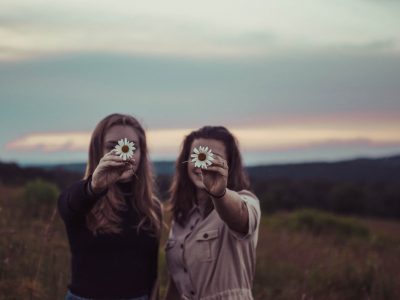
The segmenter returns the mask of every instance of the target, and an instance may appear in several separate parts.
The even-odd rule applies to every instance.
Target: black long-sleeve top
[[[157,273],[158,239],[152,233],[142,230],[138,233],[136,227],[139,221],[138,214],[126,196],[127,210],[120,212],[123,221],[121,225],[122,234],[99,234],[95,235],[87,228],[85,218],[87,214],[100,198],[88,195],[87,188],[88,180],[83,180],[75,183],[61,193],[58,202],[58,209],[61,216],[64,221],[69,241],[71,253],[71,281],[68,287],[72,293],[82,297],[98,299],[133,298],[150,294],[156,279]]]

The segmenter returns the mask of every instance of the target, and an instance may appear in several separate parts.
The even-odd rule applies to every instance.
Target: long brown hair
[[[239,191],[250,187],[249,181],[242,164],[242,160],[238,145],[237,139],[223,126],[204,126],[186,136],[183,142],[180,153],[175,165],[175,174],[172,181],[169,200],[174,220],[182,225],[186,222],[187,215],[193,204],[196,196],[196,188],[189,177],[186,164],[192,150],[191,146],[194,140],[199,138],[214,139],[222,142],[226,149],[227,157],[227,161],[229,168],[227,187],[232,190]]]
[[[104,138],[109,128],[116,125],[121,125],[133,127],[139,138],[139,149],[141,152],[141,157],[137,171],[131,182],[133,194],[132,201],[133,207],[137,210],[140,220],[137,229],[149,230],[159,237],[161,229],[161,204],[155,196],[154,189],[154,180],[151,166],[148,155],[145,131],[138,121],[133,117],[129,115],[119,114],[111,114],[99,122],[92,134],[89,149],[89,155],[84,178],[88,178],[94,171],[103,155]],[[115,186],[111,186],[107,194],[101,199],[95,205],[86,217],[86,222],[89,229],[95,234],[100,233],[117,233],[121,232],[120,224],[121,220],[117,212],[124,209],[125,207],[122,197]]]

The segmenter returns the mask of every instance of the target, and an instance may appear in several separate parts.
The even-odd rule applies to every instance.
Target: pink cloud
[[[54,132],[50,133],[34,133],[23,136],[6,144],[6,149],[9,150],[25,152],[35,151],[40,152],[77,151],[86,151],[88,147],[91,133],[87,132]]]
[[[397,127],[383,131],[372,129],[368,130],[363,127],[344,130],[340,128],[333,129],[329,128],[324,128],[321,124],[319,128],[309,127],[305,126],[302,129],[300,126],[287,128],[249,128],[231,129],[237,137],[243,150],[247,152],[260,151],[276,151],[335,148],[343,148],[348,147],[381,149],[386,148],[400,147],[400,138]],[[6,146],[7,151],[48,153],[53,152],[86,152],[88,148],[91,132],[46,132],[28,134],[10,142]],[[148,130],[148,139],[151,153],[156,154],[176,154],[178,151],[184,136],[191,131],[188,129],[172,129],[160,130]]]

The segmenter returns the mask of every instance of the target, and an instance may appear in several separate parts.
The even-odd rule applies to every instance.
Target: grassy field
[[[254,287],[254,294],[257,299],[400,299],[400,222],[380,220],[345,217],[309,210],[262,216],[257,257],[257,268]],[[0,300],[23,299],[63,299],[69,278],[69,250],[63,225],[58,215],[53,215],[57,192],[54,187],[42,182],[37,182],[31,186],[15,188],[0,186]],[[164,253],[161,247],[160,257],[161,294],[165,292],[166,276]],[[50,199],[42,199],[46,195],[52,195]],[[38,200],[46,205],[36,205]]]

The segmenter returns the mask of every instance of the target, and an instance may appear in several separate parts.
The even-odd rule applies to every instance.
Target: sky
[[[400,0],[341,0],[330,2],[320,0],[282,1],[187,1],[111,1],[3,0],[0,15],[0,161],[28,164],[79,162],[86,161],[88,145],[92,130],[101,119],[114,112],[131,114],[139,119],[147,131],[151,157],[155,160],[176,159],[184,135],[204,125],[224,125],[238,138],[244,159],[247,165],[309,161],[331,161],[361,157],[378,157],[400,154]]]

